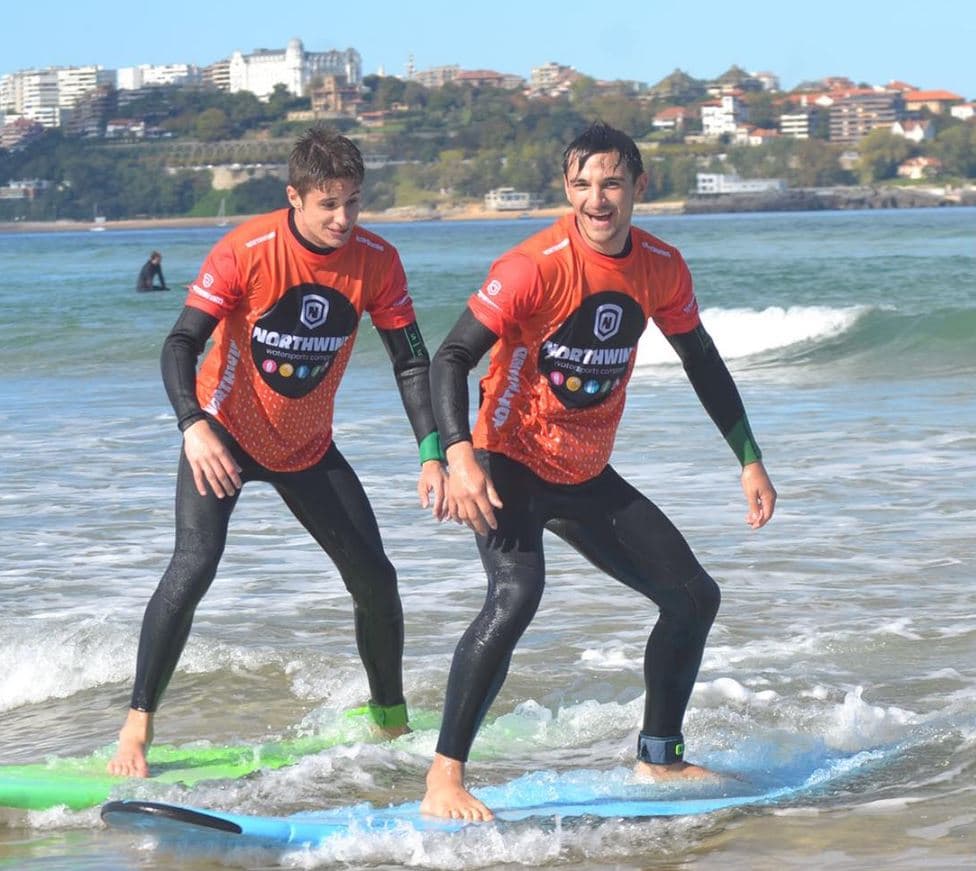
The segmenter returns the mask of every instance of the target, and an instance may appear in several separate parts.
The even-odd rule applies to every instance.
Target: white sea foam
[[[753,356],[807,342],[813,342],[838,336],[848,330],[871,309],[867,306],[856,305],[846,307],[810,306],[771,306],[761,310],[742,308],[709,308],[702,311],[701,319],[723,357],[728,360]],[[641,339],[637,355],[637,366],[677,364],[676,354],[659,331],[651,325]]]

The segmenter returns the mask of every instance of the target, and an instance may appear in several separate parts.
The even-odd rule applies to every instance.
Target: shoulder
[[[672,262],[676,264],[683,264],[683,258],[678,248],[668,243],[656,236],[638,227],[632,227],[632,237],[635,247],[639,249],[644,256],[663,265]]]
[[[399,254],[394,245],[378,234],[364,227],[357,225],[354,229],[349,241],[347,244],[362,255],[369,257],[383,257],[399,259]]]
[[[230,254],[237,260],[246,260],[253,256],[260,256],[262,252],[267,250],[268,244],[274,242],[280,234],[288,232],[287,221],[287,208],[249,218],[224,234],[213,247],[212,254],[225,257]]]
[[[513,249],[510,253],[517,252],[541,262],[559,252],[571,248],[571,229],[570,222],[573,218],[571,214],[566,214],[551,225],[527,238]]]

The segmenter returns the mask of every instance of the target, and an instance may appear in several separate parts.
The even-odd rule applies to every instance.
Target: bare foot
[[[383,740],[392,740],[403,735],[408,734],[412,732],[411,728],[406,724],[394,727],[381,727],[374,724],[372,727],[372,733]]]
[[[114,757],[108,762],[107,769],[109,773],[118,776],[140,777],[145,778],[150,775],[146,755],[153,736],[152,713],[130,709],[125,722],[119,734],[119,743]]]
[[[452,819],[477,821],[491,821],[494,817],[492,811],[464,788],[464,763],[436,753],[426,778],[427,791],[421,803],[420,811],[428,815]]]
[[[694,781],[711,780],[718,780],[721,776],[714,772],[699,766],[682,761],[669,764],[653,764],[637,761],[634,771],[635,777],[641,780],[659,782],[676,782],[684,780]]]

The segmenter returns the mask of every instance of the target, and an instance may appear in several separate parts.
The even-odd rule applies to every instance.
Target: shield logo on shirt
[[[599,306],[596,310],[594,320],[594,334],[602,343],[616,335],[620,328],[624,310],[617,304],[607,303]]]
[[[314,329],[322,324],[327,320],[329,309],[329,302],[322,296],[315,294],[309,294],[304,297],[300,317],[301,322],[310,329]]]

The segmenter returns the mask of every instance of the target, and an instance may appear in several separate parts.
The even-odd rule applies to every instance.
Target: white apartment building
[[[180,84],[186,84],[199,79],[199,72],[196,67],[188,64],[179,64],[157,65],[143,64],[138,66],[121,68],[116,73],[115,87],[119,90],[137,90],[143,87]]]
[[[787,186],[783,179],[741,179],[738,175],[732,174],[708,173],[697,173],[697,183],[696,192],[700,195],[751,193],[758,193],[780,191],[785,190]]]
[[[436,89],[442,87],[446,84],[455,80],[461,73],[461,68],[457,65],[444,65],[414,72],[411,74],[410,79],[429,89]]]
[[[11,116],[26,118],[39,123],[46,127],[58,127],[63,123],[66,111],[73,109],[87,93],[102,85],[114,84],[115,72],[96,66],[84,66],[23,70],[0,77],[0,113]]]
[[[553,62],[549,62],[538,67],[533,67],[530,72],[529,89],[532,94],[542,94],[550,96],[555,96],[568,90],[570,85],[580,76],[574,68]]]
[[[61,121],[61,108],[59,104],[57,69],[45,69],[43,70],[24,70],[5,75],[0,80],[0,111],[7,116],[20,117],[35,121],[45,127],[58,127]]]
[[[717,139],[724,134],[734,135],[738,126],[747,119],[746,107],[735,95],[725,94],[718,100],[701,105],[702,133],[705,138]]]
[[[99,66],[91,66],[57,68],[58,105],[63,109],[73,109],[87,93],[103,85],[115,85],[115,70],[106,70]]]
[[[782,135],[798,139],[810,139],[811,115],[807,112],[801,112],[799,113],[785,113],[780,116],[780,131]]]
[[[229,88],[231,92],[248,91],[265,100],[269,98],[277,85],[284,85],[289,92],[296,96],[306,96],[312,80],[327,75],[343,76],[350,85],[358,85],[361,81],[361,57],[356,50],[317,52],[306,52],[300,39],[294,37],[283,51],[262,49],[246,55],[239,51],[233,53],[229,62]]]

